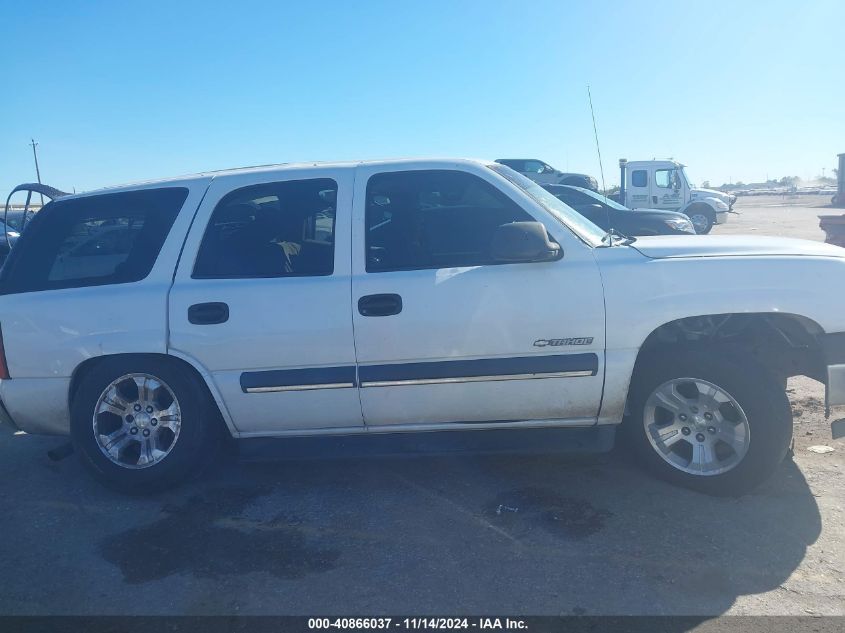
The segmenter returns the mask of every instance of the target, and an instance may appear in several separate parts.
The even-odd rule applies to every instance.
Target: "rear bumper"
[[[9,428],[14,432],[16,432],[20,430],[8,412],[5,406],[0,399],[0,424],[4,425]]]
[[[70,431],[68,401],[70,378],[14,378],[0,381],[0,401],[9,420],[13,420],[16,427],[28,433],[51,435],[69,435]]]
[[[821,336],[820,343],[825,358],[826,370],[826,407],[845,405],[845,333],[831,333]]]
[[[845,405],[845,364],[839,364],[837,365],[828,365],[827,370],[826,403],[827,407]]]

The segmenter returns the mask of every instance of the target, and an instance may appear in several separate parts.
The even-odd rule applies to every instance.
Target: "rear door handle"
[[[403,305],[401,296],[397,294],[374,294],[361,297],[358,302],[358,307],[359,313],[363,316],[389,316],[401,313]]]
[[[188,309],[188,319],[191,324],[201,325],[225,323],[229,317],[229,307],[226,303],[220,302],[208,302],[191,305]]]
[[[652,196],[652,200],[655,205],[657,202],[657,196]]]

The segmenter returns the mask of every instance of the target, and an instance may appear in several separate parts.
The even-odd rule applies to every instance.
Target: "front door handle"
[[[654,204],[657,204],[657,196],[652,196],[652,200]]]
[[[361,297],[358,302],[358,307],[359,313],[363,316],[389,316],[401,313],[403,305],[401,296],[397,294],[374,294]]]
[[[188,319],[191,324],[202,325],[225,323],[229,317],[229,307],[226,303],[220,302],[208,302],[191,305],[188,309]]]

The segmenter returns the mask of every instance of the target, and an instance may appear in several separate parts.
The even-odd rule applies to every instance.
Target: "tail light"
[[[5,379],[9,379],[10,377],[6,360],[5,350],[3,342],[2,327],[0,327],[0,380]]]

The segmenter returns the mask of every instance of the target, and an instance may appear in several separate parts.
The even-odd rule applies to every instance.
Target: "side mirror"
[[[515,222],[499,226],[494,233],[491,245],[491,255],[494,261],[504,263],[519,263],[552,261],[562,258],[563,252],[559,245],[551,241],[545,227],[540,222]]]

